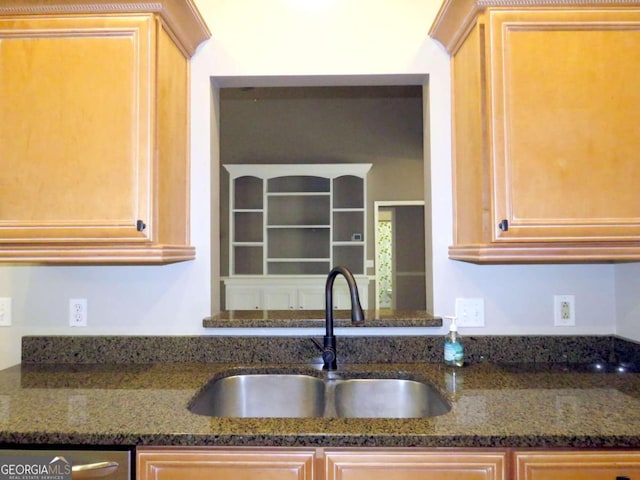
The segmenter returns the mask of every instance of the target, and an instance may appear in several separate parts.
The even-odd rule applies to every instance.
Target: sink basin
[[[437,416],[448,412],[451,408],[441,395],[430,385],[419,381],[400,379],[350,379],[337,384],[335,388],[335,408],[337,417],[354,418],[413,418]]]
[[[389,378],[345,378],[343,374],[337,378],[322,378],[311,375],[294,373],[251,373],[247,374],[232,374],[213,381],[195,396],[188,408],[193,413],[215,417],[270,418],[311,418],[315,417],[362,418],[415,418],[436,416],[449,412],[450,406],[444,397],[429,383],[411,379]]]
[[[325,385],[323,379],[301,374],[240,374],[221,378],[200,393],[188,408],[194,413],[211,416],[225,417],[323,417],[325,404],[324,397]]]

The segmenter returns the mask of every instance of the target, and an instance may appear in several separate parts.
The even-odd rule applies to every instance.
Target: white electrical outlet
[[[554,326],[575,326],[575,295],[554,295]]]
[[[455,309],[456,322],[458,326],[469,327],[484,327],[485,323],[484,318],[484,298],[456,298]]]
[[[0,297],[0,326],[12,326],[12,301],[11,297]]]
[[[69,300],[69,325],[73,327],[82,327],[87,326],[87,319],[88,315],[87,310],[87,299],[76,298]]]

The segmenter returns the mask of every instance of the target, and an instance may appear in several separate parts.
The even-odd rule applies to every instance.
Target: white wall
[[[217,255],[210,256],[210,238],[217,239],[217,226],[209,220],[217,210],[216,196],[211,200],[210,183],[217,184],[216,94],[211,94],[211,77],[216,86],[383,83],[396,78],[406,82],[408,77],[429,79],[431,128],[434,281],[436,314],[451,314],[456,296],[484,296],[486,304],[486,327],[472,333],[499,334],[560,333],[615,333],[616,306],[624,315],[623,333],[640,339],[640,330],[632,325],[639,315],[637,302],[632,306],[633,293],[626,293],[616,305],[615,290],[629,277],[638,277],[638,267],[603,265],[478,266],[447,260],[447,247],[451,240],[450,105],[448,56],[427,34],[440,2],[436,0],[237,0],[195,0],[214,35],[193,58],[192,87],[192,243],[198,248],[196,261],[160,267],[0,267],[0,295],[14,298],[14,327],[0,327],[0,368],[19,362],[19,338],[26,334],[207,334],[200,324],[219,300],[211,297],[211,275],[217,276]],[[571,330],[553,329],[552,300],[553,293],[576,295],[577,326]],[[89,299],[89,328],[67,328],[68,298],[84,297]]]

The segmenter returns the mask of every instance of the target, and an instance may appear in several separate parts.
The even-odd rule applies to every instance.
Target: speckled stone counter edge
[[[217,336],[27,336],[22,338],[22,362],[26,364],[94,363],[115,364],[181,363],[318,363],[320,352],[311,337]],[[603,361],[640,363],[640,344],[620,337],[611,336],[465,336],[465,354],[467,363],[476,363],[484,361],[498,363],[583,363]],[[440,363],[443,357],[443,338],[439,336],[346,336],[338,338],[338,355],[341,362],[350,364],[369,363]]]
[[[325,324],[325,310],[248,310],[246,311],[224,311],[203,320],[203,327],[209,328],[323,328]],[[366,310],[364,326],[371,327],[441,327],[443,323],[441,317],[436,317],[425,311],[410,310]],[[334,315],[334,326],[339,327],[354,327],[350,320],[350,310],[335,310]]]

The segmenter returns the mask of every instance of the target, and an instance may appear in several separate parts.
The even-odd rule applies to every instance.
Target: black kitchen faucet
[[[334,281],[338,274],[342,274],[346,279],[349,289],[351,301],[351,320],[354,325],[358,325],[364,323],[365,319],[364,312],[360,303],[358,291],[356,282],[350,270],[343,266],[337,266],[332,269],[327,278],[325,289],[325,322],[326,330],[323,342],[322,354],[323,364],[323,370],[337,370],[336,338],[334,332],[333,301],[333,287]]]

